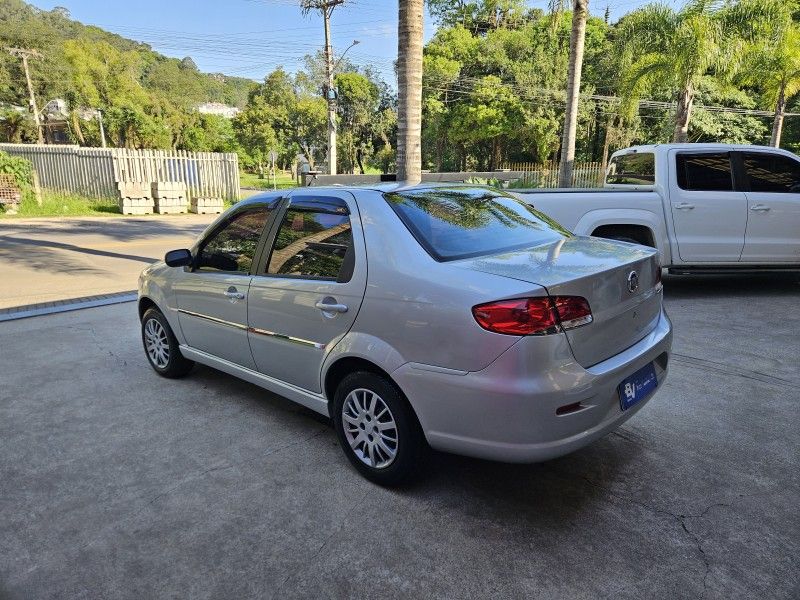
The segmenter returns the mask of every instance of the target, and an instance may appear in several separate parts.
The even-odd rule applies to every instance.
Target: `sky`
[[[318,12],[303,16],[296,0],[129,0],[32,0],[32,4],[47,11],[57,6],[68,8],[72,18],[151,45],[154,50],[173,57],[191,56],[202,72],[216,72],[260,80],[279,65],[292,73],[302,66],[303,57],[322,48],[324,41],[323,20]],[[360,43],[347,51],[347,58],[360,66],[370,66],[381,73],[387,82],[394,83],[393,63],[397,50],[397,0],[349,0],[334,10],[331,24],[334,53],[337,57],[357,39]],[[608,3],[613,20],[642,4],[646,0],[589,0],[592,13],[602,16]],[[426,42],[432,35],[436,26],[426,14],[425,31]],[[545,8],[548,0],[528,0],[528,6]]]

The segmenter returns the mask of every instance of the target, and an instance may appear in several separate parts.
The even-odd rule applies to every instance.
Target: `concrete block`
[[[191,212],[199,214],[220,214],[224,209],[224,205],[222,199],[218,198],[202,197],[197,197],[191,199],[190,208]]]
[[[150,198],[121,198],[119,202],[119,208],[121,213],[131,215],[154,214],[154,201]]]
[[[150,185],[146,183],[136,182],[117,182],[117,188],[121,198],[152,198]]]

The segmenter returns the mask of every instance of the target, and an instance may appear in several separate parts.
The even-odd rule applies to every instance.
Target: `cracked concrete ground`
[[[0,598],[289,598],[294,597],[589,598],[800,598],[799,439],[800,278],[788,276],[666,278],[667,305],[677,330],[670,379],[652,402],[619,431],[570,456],[539,465],[505,465],[437,454],[422,480],[408,490],[385,490],[365,482],[347,464],[327,423],[287,401],[213,370],[199,367],[187,380],[167,381],[150,372],[141,349],[133,303],[0,324]]]

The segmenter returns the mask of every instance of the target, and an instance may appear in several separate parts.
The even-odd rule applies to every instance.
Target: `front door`
[[[352,194],[342,191],[326,191],[319,193],[303,190],[290,193],[289,203],[278,223],[273,227],[271,252],[265,253],[250,286],[248,323],[250,344],[257,369],[264,374],[313,392],[321,392],[320,375],[321,365],[327,353],[351,329],[361,304],[366,286],[366,255],[358,208]]]
[[[675,166],[670,177],[670,205],[679,257],[683,263],[738,263],[743,248],[747,218],[747,200],[744,193],[735,187],[730,152],[681,152],[672,151],[671,164]]]
[[[788,156],[770,152],[744,152],[742,156],[746,175],[749,185],[746,195],[748,202],[748,217],[744,248],[740,262],[757,264],[778,263],[800,264],[800,162]]]
[[[250,285],[252,264],[271,211],[277,205],[277,201],[271,205],[267,203],[249,204],[233,212],[201,241],[194,252],[195,257],[193,266],[178,274],[173,285],[181,329],[188,345],[196,349],[251,369],[255,368],[247,337],[247,297]]]

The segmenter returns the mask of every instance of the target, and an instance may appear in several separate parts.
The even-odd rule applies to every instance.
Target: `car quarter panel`
[[[437,262],[420,245],[378,191],[360,190],[355,192],[361,213],[369,263],[369,272],[364,302],[352,330],[353,333],[366,333],[391,342],[394,349],[404,362],[414,362],[451,369],[470,371],[484,368],[515,342],[517,337],[488,332],[478,325],[471,312],[472,307],[483,302],[512,297],[547,295],[542,286],[485,273],[470,272],[447,262]],[[378,365],[388,370],[386,365]]]

